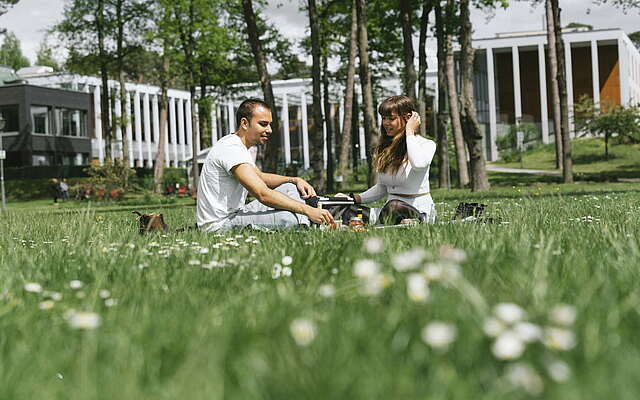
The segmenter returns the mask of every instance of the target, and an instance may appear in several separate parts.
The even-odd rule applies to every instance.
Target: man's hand
[[[308,206],[305,213],[310,220],[315,223],[320,224],[330,224],[334,222],[333,217],[329,211],[325,209],[317,208],[310,207]]]
[[[294,181],[296,185],[298,190],[300,193],[302,198],[306,199],[310,197],[313,197],[317,195],[313,187],[307,182],[304,179],[300,178],[294,178]]]

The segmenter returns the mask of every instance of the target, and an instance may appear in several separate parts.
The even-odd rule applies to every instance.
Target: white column
[[[541,118],[541,123],[542,143],[549,143],[549,130],[548,111],[547,94],[546,71],[546,63],[544,43],[539,43],[538,46],[539,78],[540,86],[540,96]]]
[[[235,123],[235,116],[233,102],[230,100],[228,103],[227,108],[228,106],[229,124],[230,132],[228,133],[232,133],[235,132],[236,128]]]
[[[193,129],[191,123],[191,106],[190,99],[187,103],[187,107],[186,111],[187,115],[187,134],[188,138],[187,143],[191,144],[194,139],[196,142],[196,149],[199,154],[201,147],[201,138],[200,125],[197,119],[199,115],[199,109],[198,104],[195,104],[196,122],[196,131],[194,136],[192,131]],[[191,156],[192,150],[192,146],[189,146],[187,153]]]
[[[217,113],[216,111],[217,107],[215,103],[213,103],[212,106],[210,119],[211,121],[211,145],[212,145],[217,142],[218,137],[217,136]]]
[[[131,98],[130,93],[127,92],[126,97],[125,117],[126,119],[126,136],[128,144],[129,162],[129,167],[134,167],[133,158],[133,138],[131,120]]]
[[[622,38],[618,38],[617,44],[618,46],[619,70],[620,96],[620,105],[627,105],[629,102],[629,81],[627,69],[627,57],[626,44]]]
[[[489,120],[490,154],[490,161],[494,161],[498,159],[497,140],[497,123],[496,108],[494,70],[494,63],[493,48],[486,48],[487,70],[488,93],[489,109]]]
[[[121,105],[120,96],[116,93],[111,93],[111,95],[115,95],[116,97],[114,104],[115,106],[115,116],[118,121],[111,121],[111,125],[115,124],[115,133],[116,131],[115,143],[111,143],[112,158],[124,158],[123,149],[123,134],[121,128],[121,123],[120,121],[122,117],[122,109]]]
[[[150,107],[150,98],[149,93],[143,93],[143,103],[144,125],[144,136],[146,139],[147,154],[147,158],[146,167],[152,167],[152,134],[151,130]]]
[[[159,110],[158,99],[159,95],[154,95],[152,101],[152,117],[154,122],[153,127],[153,133],[154,141],[156,145],[156,155],[160,147],[160,129]],[[165,148],[166,150],[166,145]]]
[[[513,46],[512,49],[513,71],[514,98],[515,112],[515,118],[516,124],[520,124],[522,116],[521,94],[520,79],[520,73],[519,52],[517,46]]]
[[[137,90],[134,95],[134,102],[135,124],[135,137],[137,142],[139,166],[143,166],[143,146],[142,123],[142,116],[140,104],[140,94]]]
[[[102,135],[101,112],[101,95],[100,86],[96,85],[93,93],[94,99],[94,111],[95,109],[94,122],[95,126],[94,126],[98,152],[98,157],[100,165],[103,165],[104,161],[104,144]]]
[[[177,112],[178,128],[178,132],[177,134],[179,143],[180,155],[180,162],[186,162],[186,145],[185,124],[185,120],[184,109],[185,101],[182,99],[177,99],[176,103],[178,108]]]
[[[302,133],[302,137],[303,157],[304,168],[306,169],[310,168],[309,150],[308,129],[307,105],[306,94],[304,88],[300,94],[301,104]]]
[[[598,51],[597,40],[592,40],[590,44],[591,46],[592,75],[593,95],[593,103],[599,105],[600,101],[600,91],[599,68],[599,56]]]
[[[291,162],[290,136],[289,122],[288,101],[287,94],[286,92],[282,94],[282,109],[281,114],[283,138],[284,151],[285,161],[285,165],[289,165]],[[275,134],[279,134],[277,131]]]
[[[177,167],[179,162],[177,140],[177,130],[175,106],[176,102],[175,103],[175,98],[171,97],[169,101],[169,121],[170,131],[169,129],[171,139],[173,156],[172,158],[174,162],[174,167]]]
[[[567,101],[568,111],[569,127],[570,137],[573,138],[575,134],[573,119],[574,96],[573,85],[572,64],[571,43],[567,41],[564,42],[565,52],[566,75],[567,95]]]

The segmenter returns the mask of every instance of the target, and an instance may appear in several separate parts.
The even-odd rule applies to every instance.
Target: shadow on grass
[[[597,162],[608,162],[620,157],[617,156],[617,155],[610,153],[607,159],[604,153],[592,153],[586,154],[573,155],[573,164],[589,164]]]
[[[492,172],[489,176],[489,180],[492,186],[504,187],[521,186],[530,186],[538,184],[557,184],[562,183],[562,176],[523,174],[510,173]],[[636,170],[622,170],[605,171],[594,173],[584,173],[574,172],[574,181],[579,182],[596,182],[600,183],[617,182],[621,179],[635,179],[640,178],[640,169]],[[635,166],[626,166],[632,168]]]

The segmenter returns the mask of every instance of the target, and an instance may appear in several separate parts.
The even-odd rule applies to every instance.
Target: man
[[[256,166],[249,150],[253,146],[266,143],[271,133],[272,114],[268,105],[261,100],[249,99],[242,102],[236,113],[237,131],[222,138],[212,147],[204,163],[197,192],[197,224],[202,231],[210,232],[252,225],[270,228],[284,228],[302,225],[309,225],[309,220],[319,224],[328,224],[333,222],[333,218],[327,210],[310,207],[302,200],[316,195],[315,191],[304,179],[297,177],[289,177],[261,172]],[[247,193],[258,199],[245,205]]]

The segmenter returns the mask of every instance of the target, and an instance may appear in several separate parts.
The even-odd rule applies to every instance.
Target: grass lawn
[[[0,219],[0,399],[334,399],[409,398],[450,399],[575,399],[596,398],[637,399],[640,395],[638,361],[640,354],[640,292],[637,284],[640,255],[640,195],[636,185],[612,184],[497,189],[479,197],[464,191],[434,194],[442,223],[448,221],[458,200],[481,198],[488,206],[488,213],[503,222],[491,224],[459,223],[351,232],[302,231],[273,233],[243,231],[218,235],[197,232],[138,235],[132,207],[99,214],[92,208],[47,209],[11,207]],[[171,227],[193,224],[194,207],[176,207],[162,210]]]
[[[615,178],[640,178],[640,144],[629,145],[625,144],[609,144],[609,160],[604,159],[604,140],[596,137],[572,140],[572,150],[575,174],[600,175]],[[542,145],[532,150],[525,152],[523,165],[519,162],[509,163],[497,162],[496,165],[511,168],[523,168],[530,169],[553,170],[555,166],[555,148],[553,144]]]

